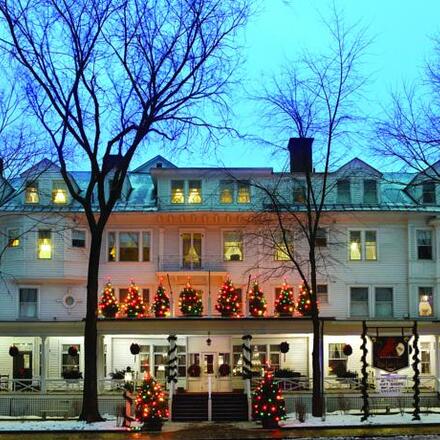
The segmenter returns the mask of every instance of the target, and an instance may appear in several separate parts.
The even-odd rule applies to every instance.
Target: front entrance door
[[[20,351],[17,355],[13,357],[13,378],[19,380],[25,379],[24,383],[15,383],[15,389],[20,389],[30,384],[29,380],[31,380],[33,375],[32,368],[32,351]]]
[[[215,371],[215,367],[217,364],[217,354],[213,352],[208,353],[204,352],[202,355],[201,381],[201,392],[209,392],[209,383],[211,383],[211,391],[213,392],[217,391],[217,383]]]
[[[182,264],[182,268],[190,270],[196,270],[202,268],[202,233],[189,232],[181,234]]]

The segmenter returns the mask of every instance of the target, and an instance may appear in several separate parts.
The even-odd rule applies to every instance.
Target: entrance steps
[[[247,398],[245,394],[241,393],[212,393],[212,421],[244,421],[248,420],[248,415]],[[172,421],[208,421],[208,393],[181,393],[173,396],[172,417]]]

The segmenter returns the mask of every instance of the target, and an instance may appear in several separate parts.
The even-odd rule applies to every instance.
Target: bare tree
[[[245,0],[117,0],[1,0],[0,9],[3,20],[3,46],[19,65],[22,83],[26,89],[30,104],[37,118],[49,135],[57,154],[63,177],[74,201],[83,208],[91,234],[87,279],[87,310],[85,324],[85,374],[83,404],[80,419],[90,422],[101,420],[98,408],[96,355],[97,351],[97,320],[98,272],[103,232],[115,204],[120,197],[129,166],[136,151],[149,142],[188,140],[190,135],[203,128],[212,136],[219,130],[227,131],[228,94],[237,60],[234,37],[244,24],[249,13],[249,2]],[[86,160],[92,173],[85,191],[78,190],[68,171],[70,154]]]
[[[350,130],[360,118],[357,103],[365,78],[359,71],[361,60],[370,42],[366,35],[366,29],[357,24],[346,26],[340,13],[333,7],[331,19],[326,22],[330,44],[327,52],[317,55],[307,53],[299,60],[285,66],[280,76],[275,76],[272,83],[259,98],[263,105],[267,116],[274,122],[277,136],[287,132],[295,133],[298,138],[288,145],[293,152],[299,147],[299,162],[305,161],[301,168],[301,163],[292,163],[290,171],[277,174],[268,182],[252,182],[258,187],[266,201],[266,211],[259,214],[263,227],[259,234],[268,247],[283,252],[288,261],[280,261],[277,269],[278,273],[293,269],[298,273],[311,300],[311,317],[313,328],[313,398],[312,411],[314,416],[323,416],[323,398],[322,361],[323,357],[322,324],[317,303],[317,274],[325,267],[326,261],[320,251],[321,228],[329,219],[327,197],[333,186],[330,169],[338,155],[342,139],[350,134]],[[314,137],[320,143],[313,153],[321,169],[317,173],[312,166],[311,157],[302,154],[310,147]],[[292,234],[301,246],[293,247]],[[295,198],[292,204],[292,190]]]
[[[424,78],[420,81],[411,85],[404,85],[401,92],[392,92],[390,101],[384,109],[384,117],[376,124],[376,152],[386,157],[396,160],[406,171],[418,173],[422,179],[416,180],[416,185],[425,180],[440,182],[440,36],[434,39],[434,54],[431,61],[427,63]]]

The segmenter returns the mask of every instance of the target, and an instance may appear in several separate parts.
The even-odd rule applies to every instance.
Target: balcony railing
[[[202,255],[190,258],[186,258],[181,255],[164,255],[158,257],[158,263],[159,271],[226,271],[226,263],[221,255]]]

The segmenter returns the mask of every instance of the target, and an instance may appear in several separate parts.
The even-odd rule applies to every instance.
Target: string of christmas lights
[[[187,284],[180,294],[179,301],[179,307],[181,311],[184,316],[201,316],[203,311],[203,305],[202,300],[199,294],[192,287],[188,280]]]
[[[249,290],[249,311],[251,316],[256,317],[264,317],[267,307],[267,306],[263,291],[259,288],[259,284],[256,280],[251,290]]]
[[[134,319],[143,317],[145,314],[145,306],[141,297],[139,294],[139,289],[132,280],[128,289],[128,293],[125,299],[124,304],[124,309],[128,318]]]
[[[227,279],[220,290],[219,295],[217,299],[216,310],[220,313],[222,317],[239,317],[240,315],[241,306],[237,292],[235,288],[230,279]]]
[[[293,315],[295,308],[293,292],[292,288],[287,284],[286,280],[284,280],[281,290],[276,299],[274,308],[275,312],[278,316],[289,317]]]
[[[119,306],[116,298],[114,290],[111,283],[109,278],[104,288],[99,303],[99,310],[100,314],[106,318],[115,318],[119,310]]]
[[[155,317],[166,317],[170,315],[170,300],[166,293],[165,289],[162,283],[162,278],[158,287],[156,293],[152,307],[152,311],[155,315]]]

